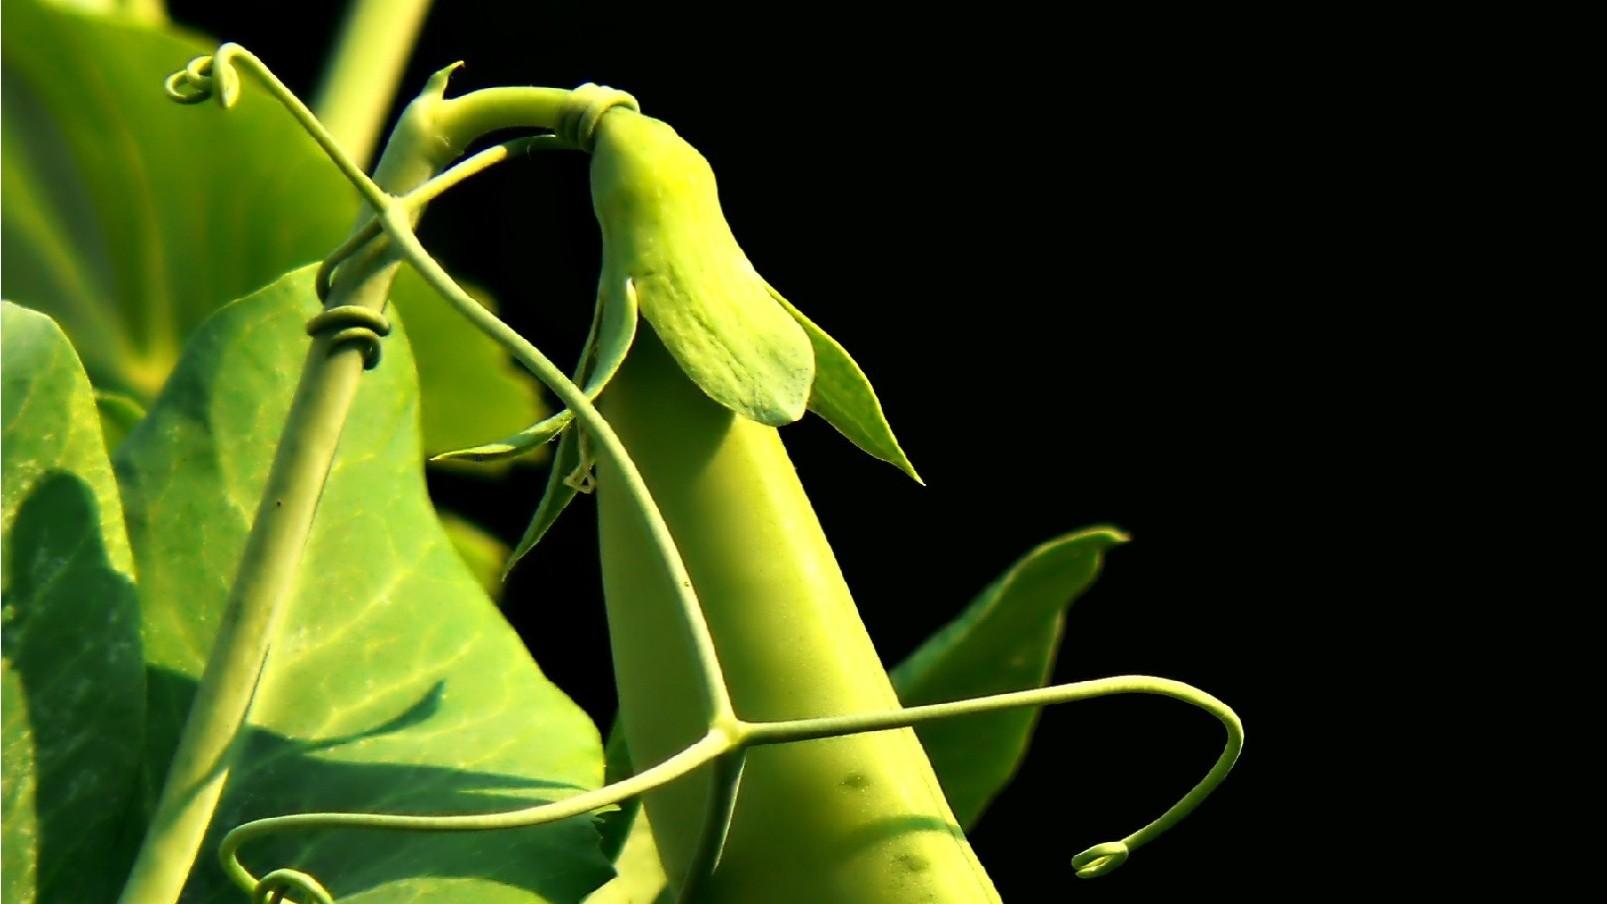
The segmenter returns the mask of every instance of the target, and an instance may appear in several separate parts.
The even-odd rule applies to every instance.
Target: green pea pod
[[[680,548],[726,673],[738,717],[751,720],[777,720],[895,708],[899,703],[777,431],[717,406],[689,382],[653,332],[645,330],[599,404],[637,463]],[[699,900],[718,902],[873,904],[877,902],[989,902],[999,897],[963,836],[913,731],[905,729],[750,750],[723,853]],[[633,760],[640,768],[662,761],[702,735],[710,721],[689,635],[679,618],[674,588],[651,544],[643,516],[630,499],[613,464],[598,462],[600,530],[607,607],[622,719]],[[678,887],[690,869],[707,805],[709,769],[648,794],[644,803],[667,874]]]
[[[596,130],[591,176],[594,207],[604,239],[604,290],[633,281],[642,313],[681,368],[703,392],[720,405],[759,423],[777,426],[798,420],[806,410],[815,373],[814,352],[807,332],[776,301],[739,246],[721,211],[714,173],[702,155],[664,123],[620,106],[603,115]]]

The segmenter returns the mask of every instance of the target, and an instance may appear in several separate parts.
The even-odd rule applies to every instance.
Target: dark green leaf
[[[601,739],[585,715],[543,677],[514,633],[453,550],[430,507],[419,462],[416,385],[407,340],[399,328],[386,340],[381,364],[364,376],[309,539],[298,591],[291,600],[251,717],[259,733],[240,755],[206,845],[212,851],[222,831],[246,819],[298,811],[347,810],[416,813],[479,812],[511,808],[597,786],[602,777]],[[155,406],[121,447],[116,461],[139,571],[151,694],[151,763],[165,764],[206,656],[309,342],[302,325],[317,310],[308,267],[216,313],[197,333]],[[584,818],[536,829],[451,835],[318,832],[266,840],[244,851],[247,862],[265,869],[294,864],[320,877],[342,901],[470,900],[480,902],[573,901],[609,877],[592,822]],[[212,858],[202,857],[192,877],[186,899],[214,901],[233,895]]]
[[[5,302],[0,317],[0,398],[3,402],[1,485],[3,489],[3,655],[3,878],[0,895],[6,902],[111,900],[132,860],[134,841],[123,824],[137,784],[146,691],[132,559],[123,524],[123,513],[89,383],[67,338],[47,316]]]
[[[216,45],[130,20],[41,7],[37,0],[6,0],[3,6],[3,143],[0,147],[5,295],[26,299],[59,321],[79,350],[94,384],[147,402],[155,396],[192,331],[213,311],[297,266],[320,259],[342,240],[358,212],[357,196],[312,141],[259,85],[247,80],[238,106],[226,112],[213,103],[184,107],[165,98],[162,78]],[[414,321],[424,386],[425,447],[434,452],[517,429],[541,416],[540,396],[500,348],[434,299],[415,276],[403,274],[393,300]]]
[[[1094,528],[1061,536],[1032,550],[980,594],[957,618],[941,629],[889,674],[904,706],[951,701],[1042,686],[1049,680],[1062,634],[1065,610],[1096,579],[1105,550],[1126,540],[1125,535],[1111,528]],[[916,728],[960,825],[969,828],[1015,772],[1028,747],[1037,716],[1036,710],[1010,710],[922,724]]]
[[[771,287],[767,286],[769,293],[806,331],[813,347],[815,359],[815,375],[808,406],[863,451],[900,469],[917,482],[924,484],[897,441],[868,378],[842,346]]]

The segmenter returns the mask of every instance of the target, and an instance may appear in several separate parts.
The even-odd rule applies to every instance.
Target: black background
[[[873,380],[903,444],[929,484],[920,488],[810,418],[783,432],[884,660],[897,662],[1025,549],[1066,530],[1107,522],[1132,532],[1093,590],[1073,607],[1056,680],[1145,672],[1192,682],[1236,706],[1251,738],[1236,774],[1193,816],[1108,878],[1080,884],[1066,863],[1083,846],[1123,836],[1170,806],[1212,763],[1222,738],[1214,720],[1170,701],[1123,697],[1049,710],[1022,773],[975,828],[972,841],[1006,900],[1150,900],[1320,886],[1350,865],[1319,835],[1321,769],[1293,741],[1304,693],[1286,670],[1320,646],[1338,612],[1324,589],[1361,549],[1321,549],[1338,450],[1357,440],[1327,418],[1331,395],[1311,380],[1311,357],[1342,324],[1343,274],[1309,263],[1328,233],[1304,212],[1341,178],[1316,157],[1333,139],[1307,116],[1311,95],[1286,77],[1309,47],[1302,27],[1263,45],[1245,23],[1134,12],[1121,19],[1002,3],[897,18],[870,8],[644,12],[608,5],[438,4],[427,24],[398,105],[437,67],[466,60],[453,88],[597,81],[628,90],[711,159],[732,227],[760,272],[854,353]],[[490,289],[508,320],[565,365],[576,355],[591,311],[600,248],[581,155],[550,155],[502,167],[435,203],[421,230],[426,243],[456,275]],[[591,505],[583,499],[512,579],[503,604],[546,672],[606,727],[614,712]],[[338,5],[232,4],[171,2],[177,21],[250,48],[307,98],[334,37]],[[432,474],[435,497],[514,541],[539,496],[545,473],[526,468],[505,481]]]

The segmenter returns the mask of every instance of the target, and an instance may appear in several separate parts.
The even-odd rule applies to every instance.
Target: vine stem
[[[716,729],[666,760],[625,780],[554,802],[499,813],[446,816],[417,816],[357,813],[303,813],[257,820],[235,828],[224,839],[220,852],[226,872],[242,889],[253,890],[259,881],[238,862],[238,849],[247,842],[265,835],[292,830],[341,828],[410,831],[484,831],[525,827],[577,816],[629,799],[681,777],[733,750],[734,741],[728,732]]]
[[[354,0],[344,21],[336,48],[323,75],[312,107],[318,118],[325,123],[335,140],[359,166],[370,160],[403,71],[431,5],[431,0]]]
[[[152,819],[119,901],[123,904],[164,904],[178,900],[229,775],[235,749],[296,578],[317,505],[364,367],[364,354],[356,344],[335,342],[327,333],[313,339],[197,692],[179,738]],[[430,105],[440,103],[441,78],[412,104],[394,133],[372,184],[404,192],[426,182],[447,160],[431,126]],[[256,59],[233,45],[226,45],[212,58],[199,58],[179,74],[193,76],[181,100],[203,99],[215,90],[227,106],[239,89],[234,63],[242,62],[300,117],[312,117]],[[374,252],[355,261],[335,284],[330,306],[356,306],[382,311],[398,264],[390,255]],[[322,130],[320,144],[334,145]],[[169,95],[179,94],[170,78]]]

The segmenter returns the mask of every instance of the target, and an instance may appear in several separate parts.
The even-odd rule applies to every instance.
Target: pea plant
[[[710,164],[689,142],[620,89],[503,87],[453,94],[443,68],[404,109],[371,173],[364,166],[388,101],[349,86],[393,81],[423,4],[359,5],[320,99],[310,108],[243,46],[213,46],[163,24],[159,4],[84,13],[33,0],[4,5],[4,899],[8,901],[651,901],[968,902],[1000,899],[965,835],[1026,755],[1039,708],[1106,695],[1160,695],[1201,707],[1225,726],[1226,746],[1202,780],[1155,820],[1071,858],[1077,877],[1101,877],[1192,811],[1231,771],[1244,741],[1238,717],[1215,697],[1177,681],[1136,675],[1048,685],[1066,606],[1089,586],[1122,532],[1101,526],[1053,538],[1025,554],[947,626],[889,672],[878,656],[777,429],[812,414],[866,453],[919,481],[864,372],[841,344],[755,271],[726,221]],[[414,230],[430,203],[463,182],[545,151],[585,154],[604,251],[590,334],[568,374],[441,266]],[[580,495],[595,496],[619,718],[605,734],[545,677],[488,594]],[[512,554],[486,556],[477,527],[436,512],[423,481],[425,449],[433,461],[491,467],[547,455],[547,487]],[[548,388],[560,406],[552,411],[510,361]]]

